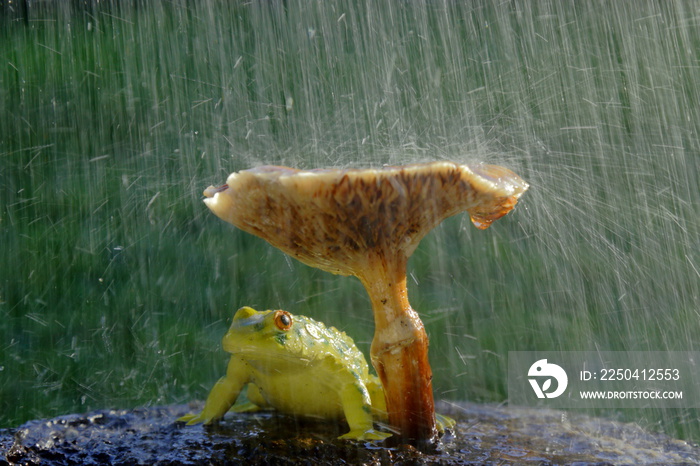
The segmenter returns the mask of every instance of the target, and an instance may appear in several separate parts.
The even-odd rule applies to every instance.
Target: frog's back
[[[364,379],[368,376],[368,366],[364,356],[356,346],[353,340],[346,333],[305,316],[295,316],[296,321],[294,328],[299,342],[303,342],[301,349],[305,356],[317,359],[327,358],[336,359],[338,363],[350,370],[354,371]]]

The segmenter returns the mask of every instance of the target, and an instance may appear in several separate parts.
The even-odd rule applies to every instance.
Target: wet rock
[[[557,411],[470,404],[440,406],[440,412],[448,413],[458,421],[456,432],[444,436],[440,449],[432,453],[421,453],[408,446],[391,448],[371,443],[340,441],[335,438],[347,428],[342,423],[307,420],[270,413],[229,414],[222,423],[211,426],[186,426],[173,420],[202,406],[178,405],[130,410],[103,410],[81,415],[60,416],[54,419],[28,422],[18,428],[0,431],[0,464],[113,465],[134,464],[183,465],[224,464],[476,464],[578,464],[700,464],[700,448],[662,435],[650,433],[637,426]]]

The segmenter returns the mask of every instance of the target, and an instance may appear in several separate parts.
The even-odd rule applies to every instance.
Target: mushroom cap
[[[511,171],[499,166],[482,164],[470,166],[447,162],[432,163],[385,167],[377,169],[329,169],[301,170],[276,166],[263,166],[230,174],[226,185],[218,188],[210,187],[204,191],[206,205],[220,218],[247,232],[260,236],[271,244],[308,265],[341,275],[356,275],[369,265],[368,258],[379,256],[387,260],[400,256],[409,257],[425,235],[445,218],[466,210],[477,228],[484,229],[511,210],[529,185]]]

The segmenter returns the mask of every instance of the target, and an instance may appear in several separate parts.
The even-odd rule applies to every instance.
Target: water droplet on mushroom
[[[470,215],[470,218],[475,227],[481,230],[485,230],[486,229],[492,224],[493,220],[488,219],[477,215]]]

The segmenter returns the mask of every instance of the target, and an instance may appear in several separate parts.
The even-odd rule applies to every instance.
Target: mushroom
[[[437,435],[428,351],[428,339],[419,315],[409,305],[406,283],[406,263],[422,238],[443,220],[460,212],[467,211],[476,228],[484,229],[511,210],[528,185],[510,170],[499,166],[482,164],[469,166],[446,161],[375,169],[330,169],[300,170],[276,166],[264,166],[230,174],[226,185],[205,189],[205,203],[217,216],[243,230],[258,236],[305,264],[339,275],[355,275],[368,291],[374,313],[375,333],[371,348],[371,360],[384,386],[389,422],[398,432],[398,439],[421,446],[434,444]]]

